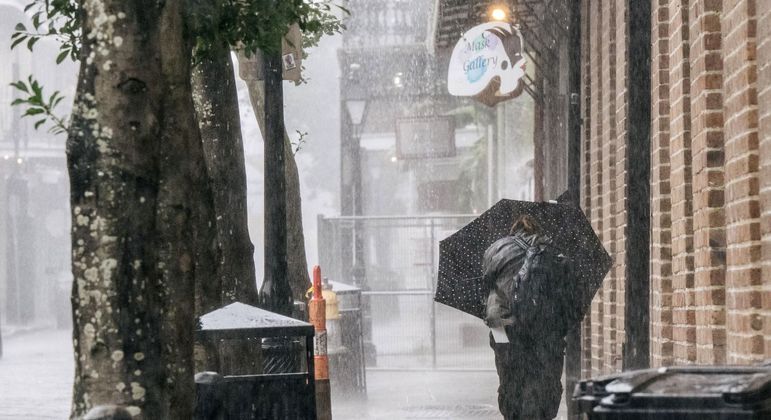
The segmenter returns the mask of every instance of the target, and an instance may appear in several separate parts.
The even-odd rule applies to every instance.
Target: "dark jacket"
[[[510,305],[514,288],[515,277],[520,269],[526,256],[527,248],[522,246],[522,241],[528,246],[549,243],[549,238],[542,235],[528,235],[522,231],[518,231],[493,243],[486,251],[483,258],[483,281],[489,293],[487,298],[485,322],[490,328],[512,325],[514,321],[511,311]]]
[[[542,420],[554,418],[558,412],[562,392],[561,379],[565,342],[559,328],[522,328],[512,315],[511,304],[519,272],[531,247],[549,244],[551,240],[546,236],[525,234],[520,231],[497,241],[486,250],[483,259],[483,270],[485,284],[489,291],[487,301],[485,322],[491,327],[505,326],[510,343],[498,344],[491,338],[491,345],[495,353],[496,368],[500,379],[498,394],[499,409],[506,420]]]

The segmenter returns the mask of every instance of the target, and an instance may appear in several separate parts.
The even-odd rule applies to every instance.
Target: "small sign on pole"
[[[302,57],[303,53],[302,46],[302,33],[298,24],[294,24],[289,27],[288,31],[282,40],[282,50],[281,54],[282,66],[282,79],[299,83],[301,79]],[[257,74],[258,80],[264,80],[262,72],[262,65],[263,55],[261,51],[258,51],[247,58],[240,60],[243,66],[248,68],[241,71],[241,74]]]
[[[523,40],[520,32],[515,26],[505,22],[490,22],[476,26],[465,32],[456,45],[452,53],[448,75],[448,90],[451,95],[471,97],[489,106],[518,96],[522,93],[527,61],[523,54]]]
[[[283,79],[292,81],[299,82],[301,78],[302,48],[302,33],[298,24],[294,24],[289,27],[289,30],[282,41]]]

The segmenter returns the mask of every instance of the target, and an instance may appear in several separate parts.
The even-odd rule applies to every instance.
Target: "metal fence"
[[[462,369],[483,370],[494,369],[494,358],[489,346],[488,331],[481,320],[432,301],[437,278],[439,242],[476,217],[471,215],[446,216],[376,217],[351,217],[319,218],[319,258],[325,275],[332,280],[362,287],[364,300],[364,325],[365,347],[370,351],[368,369]]]

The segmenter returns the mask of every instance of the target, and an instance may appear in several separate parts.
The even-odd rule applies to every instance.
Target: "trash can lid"
[[[574,398],[585,396],[603,396],[607,395],[606,386],[620,379],[626,379],[641,375],[649,375],[658,371],[658,369],[648,369],[645,370],[617,372],[587,379],[579,381],[576,385],[573,395]]]
[[[198,335],[225,338],[269,337],[284,336],[313,336],[314,330],[311,324],[249,305],[238,302],[235,302],[199,317],[196,330]]]
[[[333,281],[329,281],[329,283],[332,287],[332,290],[338,294],[354,293],[362,291],[357,287],[347,284],[339,282]]]
[[[606,393],[611,394],[630,394],[656,396],[720,396],[738,402],[764,395],[766,399],[771,398],[771,367],[763,366],[754,367],[750,366],[744,367],[734,366],[724,367],[718,366],[712,367],[693,366],[689,367],[677,367],[640,371],[635,374],[617,379],[606,386]]]

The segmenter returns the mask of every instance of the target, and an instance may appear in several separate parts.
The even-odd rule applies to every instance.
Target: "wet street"
[[[484,419],[500,419],[496,401],[497,376],[494,371],[468,371],[464,372],[430,371],[368,371],[368,396],[366,400],[355,400],[333,395],[333,413],[335,419],[448,419],[461,420]]]
[[[594,415],[586,390],[608,415],[628,418],[633,410],[657,418],[682,418],[685,413],[759,408],[758,418],[771,418],[771,400],[755,401],[771,384],[771,72],[771,1],[685,2],[574,0],[322,0],[193,2],[110,0],[0,0],[0,151],[0,420],[91,418],[94,405],[130,405],[135,417],[167,420],[250,415],[261,419],[314,418],[345,420],[567,418],[566,404],[577,391],[574,418]],[[194,387],[193,342],[199,367],[229,375],[225,381]]]
[[[333,403],[335,419],[393,419],[402,418],[467,419],[498,419],[495,396],[497,378],[494,372],[438,372],[422,371],[396,372],[375,371],[368,373],[368,396],[366,400],[335,396]],[[68,417],[71,393],[73,365],[70,332],[66,330],[45,330],[29,332],[20,332],[4,338],[4,356],[0,363],[0,419],[64,419]]]
[[[6,420],[31,419],[68,419],[72,388],[74,364],[72,357],[71,330],[45,330],[30,332],[19,332],[3,337],[4,350],[3,357],[0,361],[0,419]]]
[[[364,399],[337,395],[333,396],[333,418],[340,420],[375,419],[448,419],[457,420],[500,419],[496,400],[497,378],[495,371],[368,371],[368,397]],[[68,417],[71,394],[73,364],[69,330],[39,330],[26,332],[17,332],[4,338],[4,354],[0,366],[0,419],[64,419]]]

